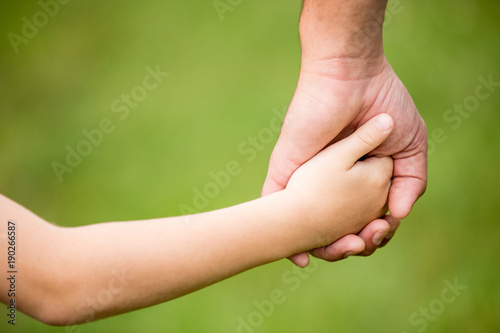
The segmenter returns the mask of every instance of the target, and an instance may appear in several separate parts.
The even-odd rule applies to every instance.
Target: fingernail
[[[394,235],[394,233],[388,233],[385,237],[386,241],[387,240],[391,239]]]
[[[375,124],[378,129],[384,132],[389,130],[391,128],[392,124],[392,119],[386,114],[380,114],[375,121]]]
[[[347,251],[349,252],[345,253],[343,257],[344,259],[349,257],[350,256],[354,255],[360,252],[358,251],[359,252],[353,251]]]
[[[387,233],[382,231],[377,233],[373,236],[372,241],[376,246],[380,245],[382,241],[386,238]]]

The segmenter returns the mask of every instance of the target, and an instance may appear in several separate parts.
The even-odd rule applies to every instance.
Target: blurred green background
[[[142,219],[180,214],[179,204],[192,204],[193,189],[209,182],[209,172],[222,170],[230,159],[241,163],[243,170],[204,210],[220,208],[258,197],[274,141],[266,145],[250,163],[237,150],[237,146],[267,126],[275,109],[286,109],[294,91],[300,65],[300,49],[297,26],[300,9],[300,0],[243,1],[219,18],[212,1],[70,1],[16,52],[7,37],[10,32],[20,35],[24,16],[30,20],[42,7],[34,1],[0,2],[0,192],[59,225],[74,226],[109,220]],[[428,126],[431,143],[428,189],[389,245],[370,258],[353,258],[333,264],[318,261],[315,269],[290,283],[292,264],[284,260],[248,272],[169,303],[72,328],[49,327],[18,313],[16,328],[8,327],[2,310],[1,332],[237,332],[240,318],[256,320],[254,301],[268,300],[274,288],[283,291],[286,299],[251,332],[500,332],[499,242],[500,156],[500,89],[494,92],[454,128],[442,118],[446,111],[475,93],[479,75],[500,82],[500,4],[492,1],[459,0],[452,2],[400,0],[400,12],[392,16],[385,29],[385,54],[411,93]],[[54,160],[64,164],[67,146],[75,147],[84,137],[81,131],[95,129],[103,118],[111,118],[116,128],[88,156],[59,182],[51,165]],[[170,73],[123,121],[111,109],[111,102],[141,84],[148,66]],[[439,301],[448,280],[467,286],[451,303]],[[419,310],[431,307],[428,320]],[[432,137],[435,129],[441,132],[437,140]]]

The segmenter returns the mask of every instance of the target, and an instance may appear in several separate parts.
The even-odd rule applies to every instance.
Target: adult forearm
[[[382,30],[387,0],[305,0],[299,26],[303,55],[303,60],[309,63],[316,61],[337,63],[347,61],[353,66],[352,70],[359,70],[365,71],[369,68],[374,68],[377,63],[371,64],[366,62],[380,62],[383,56]],[[358,62],[353,64],[353,60]]]

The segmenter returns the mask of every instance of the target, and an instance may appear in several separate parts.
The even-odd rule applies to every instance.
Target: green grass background
[[[273,143],[267,144],[252,162],[246,162],[236,146],[268,125],[274,108],[286,108],[294,91],[300,63],[300,48],[297,28],[300,0],[244,0],[220,21],[211,0],[173,1],[112,1],[68,2],[16,55],[7,38],[9,32],[20,34],[23,15],[29,18],[41,8],[35,1],[0,2],[0,192],[59,225],[74,226],[103,221],[138,219],[179,215],[179,203],[191,204],[193,189],[209,182],[208,172],[222,170],[230,159],[239,161],[244,169],[205,209],[211,210],[259,197]],[[294,292],[281,278],[293,266],[285,260],[249,271],[178,300],[73,328],[49,327],[19,313],[16,328],[7,327],[5,310],[1,310],[1,332],[237,332],[238,317],[245,318],[256,309],[252,302],[267,299],[274,288],[284,291],[286,299],[254,332],[418,332],[409,322],[410,315],[440,297],[446,279],[456,280],[469,287],[425,328],[425,332],[500,332],[499,241],[500,163],[500,88],[454,130],[443,118],[444,112],[474,93],[480,75],[500,81],[500,5],[493,1],[458,0],[453,2],[400,0],[401,12],[385,27],[386,55],[411,93],[430,131],[441,127],[448,139],[437,145],[429,160],[429,183],[426,195],[418,202],[390,245],[368,258],[354,258],[334,264],[320,262]],[[116,120],[116,129],[59,184],[50,163],[64,160],[66,144],[73,147],[84,138],[80,131],[95,128],[104,116]],[[147,66],[157,66],[171,75],[121,122],[110,110],[111,102],[142,82]]]

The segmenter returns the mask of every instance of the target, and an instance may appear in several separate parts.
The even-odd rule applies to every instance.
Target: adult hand
[[[385,245],[398,228],[401,219],[408,215],[414,203],[425,192],[427,177],[427,138],[426,127],[405,87],[382,54],[379,59],[371,59],[367,64],[367,70],[352,71],[353,68],[359,69],[365,65],[362,60],[342,59],[336,60],[303,62],[297,89],[287,113],[279,139],[273,151],[266,180],[261,194],[266,195],[285,188],[290,177],[297,168],[331,143],[339,140],[349,135],[357,128],[376,115],[382,113],[388,113],[394,120],[394,130],[390,137],[379,147],[369,154],[373,156],[392,156],[394,160],[393,180],[389,195],[389,215],[370,223],[357,235],[347,235],[329,246],[311,251],[314,256],[330,261],[335,261],[356,253],[369,256],[377,247]],[[306,267],[310,259],[305,252],[290,258],[297,266]]]
[[[280,137],[272,154],[267,177],[262,194],[265,195],[285,188],[292,173],[302,164],[323,149],[330,143],[347,136],[369,119],[380,113],[389,113],[394,121],[394,130],[389,138],[370,155],[392,156],[394,160],[393,182],[389,194],[389,209],[391,214],[370,223],[357,235],[348,235],[329,246],[311,251],[313,255],[329,261],[339,260],[351,254],[370,255],[377,247],[385,245],[399,226],[400,220],[408,215],[413,204],[425,190],[427,178],[427,142],[426,127],[405,87],[396,75],[387,61],[383,52],[382,31],[387,0],[304,0],[299,27],[302,50],[302,65],[297,89],[286,116]],[[306,252],[290,258],[297,265],[305,267],[310,260]]]

